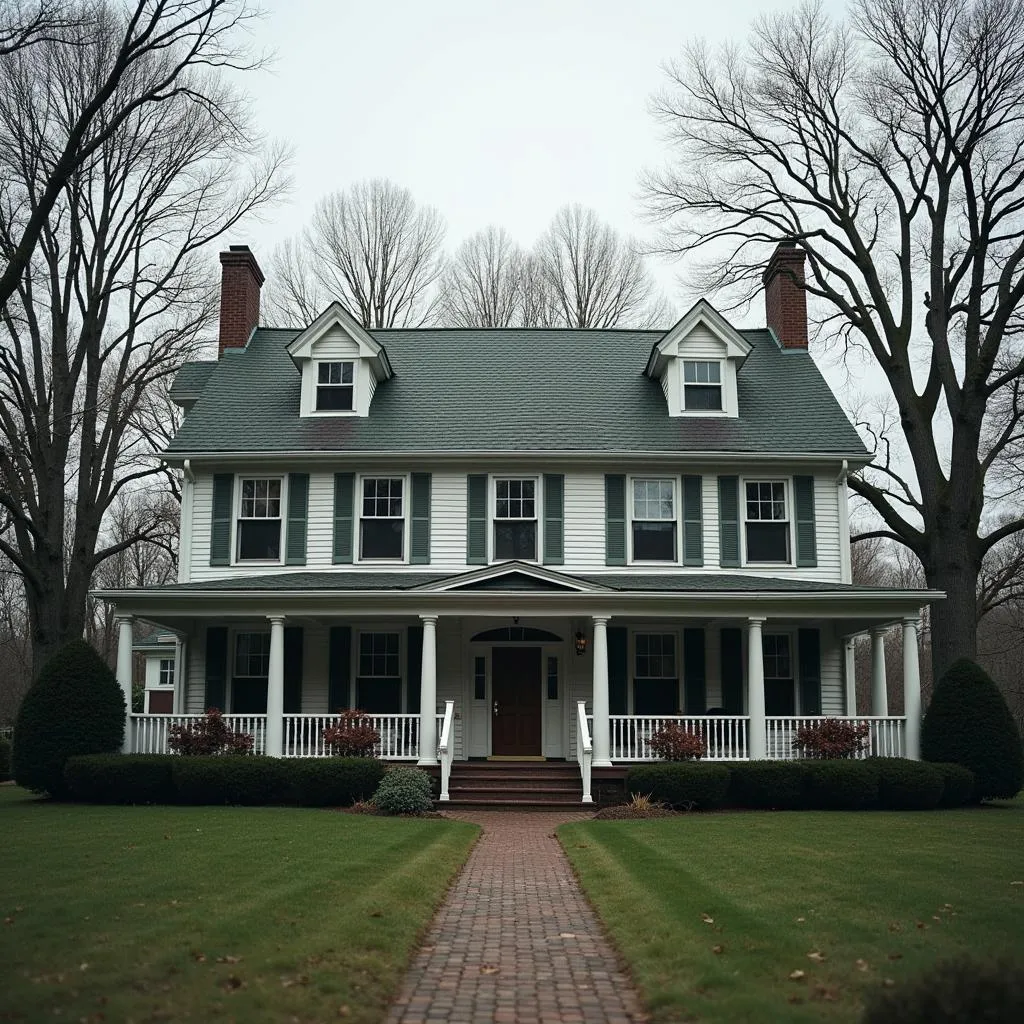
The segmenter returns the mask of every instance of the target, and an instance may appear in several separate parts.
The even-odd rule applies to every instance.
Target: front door
[[[535,756],[541,754],[541,649],[533,647],[497,648],[492,648],[492,754],[499,756]]]

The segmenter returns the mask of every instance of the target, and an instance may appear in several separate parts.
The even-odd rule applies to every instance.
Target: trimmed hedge
[[[753,761],[737,763],[730,766],[731,777],[728,797],[730,805],[752,809],[800,809],[806,807],[808,800],[808,782],[807,771],[802,761]]]
[[[975,797],[981,799],[1014,797],[1024,784],[1024,759],[1019,731],[1003,696],[986,672],[971,660],[964,658],[953,663],[936,686],[922,725],[921,741],[923,758],[928,761],[960,764],[974,772],[976,780]]]
[[[704,810],[719,808],[725,804],[729,789],[730,769],[720,764],[679,762],[662,762],[649,764],[630,766],[626,778],[626,792],[650,795],[653,799],[673,807]]]
[[[815,809],[832,810],[861,810],[877,806],[879,796],[879,769],[869,760],[810,760],[802,762],[807,775],[808,806]]]
[[[11,741],[5,738],[0,738],[0,782],[6,781],[10,778],[11,758]]]
[[[945,791],[945,776],[941,769],[931,763],[895,758],[876,758],[869,761],[879,771],[879,804],[883,809],[900,810],[929,810],[939,806]]]
[[[70,758],[64,772],[68,792],[73,799],[94,803],[153,803],[176,804],[296,805],[313,807],[346,806],[371,795],[386,771],[383,761],[365,758],[283,759],[241,756],[184,757],[179,755],[131,755],[109,754]]]
[[[939,806],[948,807],[959,807],[976,802],[974,796],[976,785],[976,780],[973,772],[961,765],[952,763],[928,762],[941,772],[944,778],[944,792]]]
[[[83,802],[103,804],[169,804],[175,802],[176,794],[172,773],[175,758],[171,755],[139,755],[99,754],[70,757],[65,767],[64,777],[68,793],[71,799]]]
[[[432,784],[430,776],[421,770],[407,766],[394,766],[385,773],[372,797],[373,804],[381,811],[387,814],[400,814],[419,813],[432,809]]]

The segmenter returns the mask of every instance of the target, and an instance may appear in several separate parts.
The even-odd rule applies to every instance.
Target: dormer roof
[[[646,375],[654,380],[660,378],[665,369],[667,361],[678,354],[679,344],[699,326],[703,326],[724,344],[727,358],[738,360],[741,365],[751,351],[752,345],[704,298],[696,302],[672,328],[653,346],[645,371]]]
[[[287,346],[288,355],[301,367],[301,361],[315,358],[315,345],[338,327],[358,346],[359,358],[368,360],[373,363],[379,379],[390,379],[394,374],[387,352],[383,345],[372,337],[343,305],[335,300],[307,327],[298,334]]]

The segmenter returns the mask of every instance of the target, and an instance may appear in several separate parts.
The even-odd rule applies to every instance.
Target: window
[[[634,479],[633,484],[632,535],[634,561],[676,561],[676,531],[674,489],[674,481],[670,479]]]
[[[405,527],[403,499],[403,478],[363,478],[362,512],[360,523],[360,559],[403,559]]]
[[[795,687],[790,638],[789,634],[765,634],[762,639],[765,695],[765,710],[767,715],[791,716],[796,714],[795,701]]]
[[[269,674],[270,635],[267,631],[255,633],[240,633],[236,635],[234,676],[244,678],[266,679]]]
[[[484,656],[476,656],[474,659],[474,700],[486,700],[486,660]]]
[[[402,712],[402,683],[400,663],[400,634],[396,632],[366,632],[360,634],[358,651],[357,706],[364,711],[375,714],[396,714]]]
[[[165,687],[170,687],[174,685],[174,668],[175,664],[174,659],[161,659],[159,663],[158,685]]]
[[[237,533],[238,560],[280,561],[281,535],[281,491],[282,483],[280,478],[246,478],[241,481],[241,502]]]
[[[546,682],[547,700],[559,700],[559,685],[558,660],[557,656],[547,656],[547,663]]]
[[[748,562],[771,562],[788,563],[790,559],[790,531],[787,510],[785,481],[750,481],[745,484],[746,540],[746,558]]]
[[[495,483],[494,556],[496,560],[518,559],[527,560],[537,560],[536,483],[534,479],[497,479]]]
[[[675,715],[679,709],[679,690],[676,669],[675,634],[639,633],[635,635],[634,713],[638,715]]]
[[[723,409],[721,375],[721,363],[714,361],[683,360],[684,408],[688,411],[719,411]]]
[[[316,395],[316,410],[321,411],[351,411],[354,406],[354,361],[343,361],[339,362],[319,362]]]

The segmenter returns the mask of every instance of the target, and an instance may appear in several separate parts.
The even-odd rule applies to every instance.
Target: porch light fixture
[[[587,639],[582,631],[578,630],[575,635],[574,639],[575,643],[575,652],[577,656],[583,656],[586,654],[587,646]]]

